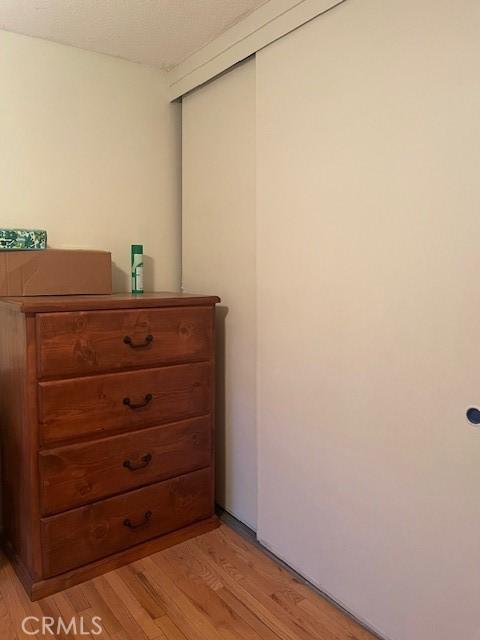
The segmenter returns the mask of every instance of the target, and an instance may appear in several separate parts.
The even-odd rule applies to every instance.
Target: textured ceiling
[[[0,29],[37,37],[168,69],[177,64],[250,12],[263,4],[267,0],[0,0]]]

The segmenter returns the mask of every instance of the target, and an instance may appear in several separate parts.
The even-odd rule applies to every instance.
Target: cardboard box
[[[0,296],[70,295],[79,294],[110,294],[112,290],[112,277],[111,256],[110,252],[83,250],[63,250],[48,249],[39,251],[0,251]]]

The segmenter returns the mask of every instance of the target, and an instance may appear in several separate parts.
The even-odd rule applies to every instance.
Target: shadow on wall
[[[114,262],[112,262],[112,289],[114,293],[130,291],[130,286],[129,275],[123,270]]]
[[[226,412],[225,389],[225,363],[226,359],[225,350],[225,333],[226,317],[228,313],[228,307],[216,305],[215,334],[215,350],[216,384],[215,394],[216,428],[216,501],[221,506],[225,506],[225,489],[226,467],[225,455],[226,449]]]
[[[125,292],[131,292],[131,277],[130,270],[126,271],[119,267],[117,263],[112,262],[112,288],[114,293]],[[150,256],[144,254],[144,292],[151,292],[155,291],[154,278],[154,259]]]

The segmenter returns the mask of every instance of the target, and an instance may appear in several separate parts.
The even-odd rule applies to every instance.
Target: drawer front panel
[[[43,558],[45,578],[56,575],[140,543],[157,536],[162,535],[213,515],[212,476],[210,468],[198,471],[79,508],[41,520]]]
[[[203,468],[211,465],[211,420],[209,416],[107,438],[98,441],[67,446],[39,452],[41,510],[44,515],[60,512],[116,494]]]
[[[211,368],[209,363],[197,363],[146,370],[125,372],[66,380],[39,383],[39,409],[40,437],[43,444],[66,441],[87,436],[104,436],[111,433],[157,425],[211,413]]]
[[[208,307],[179,307],[177,308],[55,313],[38,314],[37,318],[38,370],[40,377],[77,375],[134,367],[139,368],[172,363],[210,359],[213,348],[213,310]]]

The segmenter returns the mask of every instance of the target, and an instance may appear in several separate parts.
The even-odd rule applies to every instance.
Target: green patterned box
[[[47,232],[43,230],[17,229],[4,229],[0,228],[0,250],[41,250],[46,249],[47,243]]]

